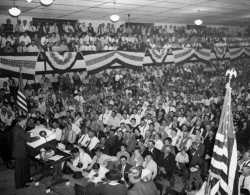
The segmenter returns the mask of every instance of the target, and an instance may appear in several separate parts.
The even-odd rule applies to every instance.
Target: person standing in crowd
[[[96,191],[96,195],[127,195],[127,189],[125,185],[118,182],[121,180],[121,172],[120,174],[119,170],[113,169],[108,172],[107,172],[105,176],[108,181],[105,183],[98,185],[95,190]]]
[[[13,127],[13,150],[12,154],[15,161],[15,185],[17,189],[27,187],[26,183],[30,181],[30,177],[29,172],[30,170],[27,150],[26,146],[27,142],[31,142],[37,139],[38,138],[31,138],[27,135],[25,131],[27,119],[26,116],[19,116],[17,120],[17,124]]]
[[[250,161],[247,162],[247,163],[243,165],[242,170],[242,172],[239,179],[239,186],[241,193],[241,194],[246,195],[246,194],[250,194]]]
[[[161,185],[162,187],[162,193],[163,195],[167,192],[167,188],[168,190],[172,184],[173,186],[174,180],[173,175],[175,171],[176,166],[175,165],[175,157],[172,153],[171,150],[172,150],[171,146],[164,146],[163,151],[163,155],[161,161],[159,165],[159,173],[160,171],[159,177],[157,181],[157,183]]]
[[[145,182],[141,180],[142,172],[142,168],[140,167],[133,167],[135,168],[131,168],[128,175],[129,179],[129,181],[133,186],[128,191],[128,195],[159,195],[159,193],[153,181],[151,180]]]

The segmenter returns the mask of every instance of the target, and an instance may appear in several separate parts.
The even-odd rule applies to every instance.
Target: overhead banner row
[[[124,67],[138,69],[142,68],[143,66],[147,66],[169,64],[181,64],[200,61],[205,63],[209,63],[214,60],[235,60],[244,57],[250,57],[250,47],[242,48],[233,48],[217,47],[213,49],[201,49],[187,48],[176,50],[166,48],[164,49],[149,49],[144,52],[113,51],[106,51],[96,52],[92,51],[74,52],[65,52],[61,53],[57,52],[32,53],[28,53],[20,55],[9,55],[5,54],[0,56],[0,69],[1,71],[0,76],[2,77],[7,75],[10,76],[18,77],[21,71],[25,79],[33,79],[35,74],[49,74],[82,71],[87,71],[90,73],[94,73],[109,68],[120,67]]]

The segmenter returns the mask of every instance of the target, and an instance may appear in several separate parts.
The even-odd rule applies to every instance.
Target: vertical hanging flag
[[[17,96],[17,104],[19,108],[20,108],[27,113],[28,111],[27,105],[27,101],[25,95],[19,90],[18,89]]]
[[[232,76],[236,76],[236,70],[231,70],[226,73],[227,77],[229,74],[229,81],[226,86],[226,92],[218,129],[215,140],[215,144],[213,150],[213,155],[212,157],[208,180],[205,194],[214,195],[234,195],[238,194],[237,190],[235,189],[239,187],[235,185],[235,181],[237,166],[237,147],[234,130],[232,113],[231,106],[231,90],[230,83]]]
[[[17,98],[16,99],[18,107],[23,111],[27,113],[28,112],[27,101],[27,100],[24,94],[23,93],[23,86],[22,71],[22,65],[19,65],[19,86],[17,94]]]

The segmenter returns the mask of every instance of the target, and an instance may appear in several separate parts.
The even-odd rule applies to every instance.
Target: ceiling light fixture
[[[49,6],[55,1],[53,0],[40,0],[40,3],[45,6]]]
[[[196,19],[194,22],[195,25],[202,25],[203,23],[204,22],[200,19]]]
[[[33,1],[31,0],[26,0],[26,2],[31,3]]]
[[[115,14],[114,14],[110,16],[110,20],[113,22],[115,22],[119,21],[120,17],[119,15]]]
[[[21,10],[20,9],[16,7],[13,7],[8,10],[10,15],[16,17],[20,15],[21,14]]]
[[[15,0],[13,0],[13,7],[8,10],[9,14],[14,17],[16,17],[20,15],[21,14],[21,10],[15,6]]]
[[[114,23],[119,21],[120,20],[120,16],[116,14],[113,14],[111,15],[109,16],[111,17],[109,17],[112,22]],[[116,12],[116,0],[114,0],[113,3],[114,9],[114,13]]]

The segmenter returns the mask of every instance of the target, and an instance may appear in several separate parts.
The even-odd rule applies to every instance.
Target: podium
[[[58,149],[57,147],[58,141],[54,139],[55,138],[46,140],[42,137],[40,137],[40,139],[34,142],[28,143],[27,142],[27,146],[29,157],[30,159],[35,162],[39,165],[40,169],[33,174],[32,173],[33,176],[40,175],[40,176],[33,181],[38,182],[39,182],[44,178],[51,176],[52,176],[52,178],[48,186],[46,186],[47,190],[52,190],[52,188],[56,185],[66,182],[68,182],[68,179],[64,179],[63,177],[62,170],[62,163],[72,158],[72,155],[64,151]],[[40,150],[43,148],[47,150],[52,150],[56,153],[53,156],[45,160],[40,158]]]

